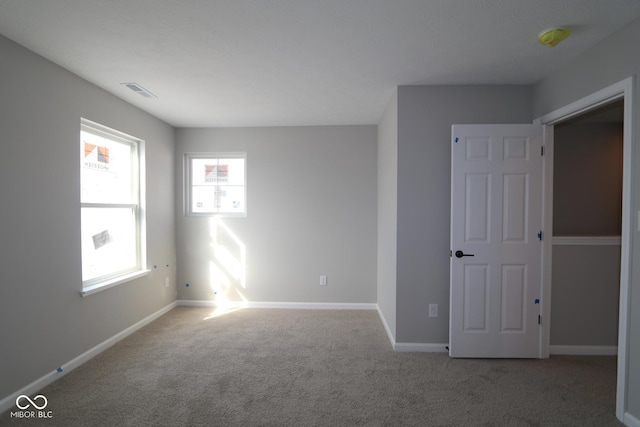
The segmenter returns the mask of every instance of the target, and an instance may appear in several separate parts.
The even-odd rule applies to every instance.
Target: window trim
[[[183,215],[186,217],[231,217],[238,218],[247,217],[248,208],[247,199],[247,152],[188,152],[184,154],[183,167],[183,180],[184,184],[183,199]],[[243,204],[244,208],[243,212],[218,212],[214,213],[208,212],[193,212],[191,208],[192,192],[193,187],[192,180],[192,160],[197,159],[242,159],[244,162],[244,179]]]
[[[148,275],[151,271],[147,269],[141,269],[143,270],[134,271],[127,274],[122,274],[120,275],[96,284],[84,287],[80,294],[84,297],[107,289],[108,289],[144,276]]]
[[[133,194],[134,198],[131,203],[103,203],[89,202],[83,203],[80,199],[80,209],[87,208],[132,208],[135,219],[136,263],[134,267],[121,270],[86,280],[82,279],[82,270],[81,274],[81,295],[84,297],[146,275],[151,271],[146,266],[147,249],[146,244],[146,185],[145,144],[143,140],[81,117],[81,123],[79,135],[83,131],[107,138],[120,143],[125,143],[131,146],[132,152],[132,184],[134,190]],[[80,140],[80,148],[82,151],[82,140]],[[82,164],[82,157],[79,163]]]

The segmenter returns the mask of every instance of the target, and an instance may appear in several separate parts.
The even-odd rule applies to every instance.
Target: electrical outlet
[[[321,275],[320,278],[320,285],[322,286],[326,286],[327,284],[327,276],[325,275]]]
[[[429,304],[429,317],[438,317],[438,304]]]
[[[169,286],[169,277],[165,277],[164,282],[166,288],[170,287]]]

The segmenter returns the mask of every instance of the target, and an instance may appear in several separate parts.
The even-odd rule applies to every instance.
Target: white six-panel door
[[[453,125],[452,130],[452,172],[450,320],[450,357],[465,357],[535,358],[539,356],[540,329],[539,325],[541,281],[541,257],[542,243],[539,238],[542,221],[542,125]]]

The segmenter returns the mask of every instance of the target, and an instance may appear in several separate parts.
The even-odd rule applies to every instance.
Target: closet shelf
[[[605,246],[612,246],[621,245],[621,236],[590,236],[552,236],[552,245],[586,246],[584,245],[592,246],[596,245]]]

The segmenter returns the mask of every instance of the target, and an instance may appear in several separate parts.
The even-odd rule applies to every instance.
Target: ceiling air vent
[[[121,84],[127,87],[133,91],[146,98],[158,98],[154,94],[139,85],[140,84],[134,83],[123,83]]]

